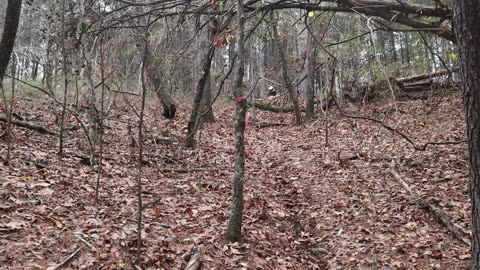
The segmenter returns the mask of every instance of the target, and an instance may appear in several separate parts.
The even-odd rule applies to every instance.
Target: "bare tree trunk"
[[[9,165],[11,157],[11,145],[13,140],[12,129],[12,115],[14,106],[15,88],[15,80],[13,79],[15,76],[15,66],[16,68],[15,59],[15,54],[12,59],[11,70],[11,74],[12,78],[11,83],[11,89],[10,104],[8,104],[6,95],[3,86],[3,82],[0,82],[0,86],[3,97],[5,109],[7,116],[7,125],[5,133],[1,136],[6,140],[7,144],[7,155],[4,163],[7,167]]]
[[[53,0],[47,0],[48,11],[47,18],[48,29],[47,36],[46,58],[44,68],[44,81],[50,93],[54,95],[53,88],[53,67],[54,69],[53,60],[54,56],[52,55],[54,42],[53,25],[52,19],[49,19],[56,13],[55,9],[55,5]]]
[[[200,110],[202,114],[206,112],[206,114],[201,117],[202,118],[197,120],[207,123],[214,123],[215,119],[212,108],[210,108],[211,100],[211,72],[209,72],[206,80],[205,87],[202,97],[201,101]],[[206,52],[200,57],[205,57],[205,55],[208,55],[208,49],[213,42],[213,39],[215,34],[210,31],[206,31],[202,40],[201,48],[207,48]]]
[[[89,136],[92,142],[94,147],[98,144],[99,136],[98,131],[99,127],[98,120],[98,111],[96,105],[97,101],[94,87],[93,74],[93,68],[95,48],[95,42],[94,37],[86,33],[82,36],[82,49],[83,59],[85,67],[83,70],[83,77],[86,82],[88,105]],[[83,18],[95,18],[96,16],[95,12],[92,9],[95,0],[84,0],[82,14]],[[91,153],[92,157],[95,153]]]
[[[186,141],[186,147],[190,148],[194,148],[196,126],[198,113],[200,106],[200,104],[210,72],[211,63],[214,55],[215,49],[213,45],[213,36],[212,41],[203,64],[202,67],[202,75],[200,79],[197,84],[197,92],[194,98],[192,109],[189,120],[187,126],[188,133]]]
[[[392,30],[391,32],[389,32],[389,43],[390,62],[393,63],[398,61],[398,57],[397,52],[395,45],[395,34]]]
[[[3,81],[3,78],[8,66],[13,49],[17,33],[19,22],[22,3],[22,0],[8,0],[8,1],[2,38],[0,42],[0,81]]]
[[[63,106],[62,111],[60,119],[60,123],[59,144],[59,153],[58,151],[59,156],[63,156],[64,154],[63,148],[64,142],[63,144],[64,134],[64,122],[67,102],[68,84],[67,58],[67,55],[65,43],[66,36],[65,31],[65,1],[67,0],[63,0],[62,3],[62,14],[61,21],[62,25],[61,29],[62,33],[62,43],[61,41],[63,60],[64,85],[64,89]]]
[[[94,204],[97,204],[99,200],[99,194],[101,175],[102,170],[103,152],[104,125],[105,97],[105,55],[104,40],[104,36],[102,32],[100,39],[100,63],[101,89],[100,106],[100,110],[99,125],[100,123],[99,132],[99,157],[97,171],[97,178],[95,192],[95,197]],[[103,20],[102,24],[103,26]]]
[[[212,99],[211,90],[212,92],[211,85],[211,73],[210,73],[207,78],[204,91],[203,96],[201,100],[201,110],[200,110],[202,114],[206,112],[206,113],[199,121],[207,123],[213,123],[215,122],[215,118],[213,112],[213,108],[210,108],[211,103]]]
[[[146,59],[146,68],[149,78],[154,86],[155,92],[161,103],[163,108],[163,116],[168,119],[172,119],[175,117],[176,109],[176,105],[173,100],[169,94],[165,92],[163,79],[163,75],[160,71],[160,68],[155,66],[155,61],[150,60],[155,57],[148,52],[149,54]]]
[[[275,22],[272,26],[274,38],[276,42],[278,47],[278,51],[282,67],[282,75],[290,97],[292,103],[294,107],[295,115],[295,121],[296,125],[301,125],[302,121],[301,110],[298,101],[298,97],[291,80],[289,76],[288,64],[285,53],[285,45],[283,41],[279,38],[277,27]]]
[[[142,175],[143,153],[143,126],[145,106],[146,92],[146,78],[142,75],[146,73],[147,66],[146,62],[149,54],[148,41],[148,34],[149,30],[148,26],[150,23],[148,20],[147,25],[145,30],[144,43],[145,41],[143,58],[141,72],[142,72],[141,81],[142,90],[141,101],[141,106],[139,123],[138,128],[138,161],[137,168],[138,166],[137,185],[137,201],[138,205],[137,216],[137,242],[136,259],[136,263],[141,269],[141,263],[142,231],[143,204],[142,197]]]
[[[237,0],[237,45],[238,49],[237,54],[238,61],[237,72],[235,80],[234,95],[236,103],[236,115],[235,138],[234,172],[232,203],[228,225],[225,237],[227,241],[234,242],[238,242],[242,241],[242,234],[243,202],[244,176],[245,164],[244,147],[245,118],[247,110],[247,106],[242,87],[243,82],[245,59],[245,33],[244,35],[245,20],[243,12],[243,0]]]
[[[315,77],[316,55],[316,48],[315,44],[314,35],[315,28],[311,23],[308,30],[307,43],[307,77],[306,100],[306,118],[314,118],[315,90]]]
[[[20,17],[22,2],[21,0],[9,0],[7,6],[4,27],[1,41],[0,42],[0,86],[3,96],[7,120],[7,128],[5,136],[8,144],[7,148],[7,156],[5,161],[5,165],[8,165],[10,160],[10,153],[12,136],[11,131],[11,118],[13,109],[14,89],[15,91],[14,79],[12,78],[11,100],[9,107],[3,86],[3,79],[9,63],[13,50],[17,33]],[[15,64],[13,60],[12,67],[12,73],[15,74]]]
[[[456,34],[464,80],[464,106],[467,130],[467,138],[469,151],[470,177],[470,188],[472,231],[471,258],[471,270],[480,270],[480,120],[480,28],[478,27],[480,24],[480,3],[476,0],[457,0],[454,10],[454,25]]]

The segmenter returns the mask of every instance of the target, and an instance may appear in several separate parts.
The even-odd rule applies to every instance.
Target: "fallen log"
[[[381,96],[381,93],[387,93],[387,88],[388,90],[391,84],[395,92],[399,89],[405,92],[424,90],[428,90],[434,85],[443,86],[447,87],[447,84],[438,83],[433,81],[433,78],[446,75],[460,70],[459,66],[449,70],[444,70],[436,72],[397,78],[393,77],[389,77],[388,79],[377,80],[377,81],[360,84],[358,86],[350,84],[344,91],[346,98],[355,101],[363,99],[370,100]]]
[[[263,111],[268,111],[272,112],[281,113],[294,112],[294,108],[293,106],[287,107],[281,107],[255,102],[253,102],[247,101],[247,106],[256,108]],[[323,102],[322,107],[324,111],[327,107],[327,102]],[[329,108],[333,99],[330,99],[328,103]],[[306,112],[306,108],[301,108],[301,112]],[[314,105],[320,103],[320,101],[315,101]]]
[[[468,234],[464,232],[451,221],[446,213],[441,209],[431,204],[426,200],[420,197],[416,192],[411,189],[408,185],[402,178],[395,168],[395,162],[392,160],[389,171],[390,173],[401,185],[410,195],[414,200],[417,205],[422,209],[428,212],[433,215],[435,219],[439,221],[443,226],[445,226],[455,239],[459,240],[467,245],[470,245],[470,242]]]
[[[432,73],[428,73],[424,74],[410,76],[406,77],[402,77],[397,79],[394,79],[398,82],[403,83],[418,81],[429,79],[436,77],[442,76],[451,73],[459,71],[461,69],[458,67],[456,67],[450,70],[444,70]]]
[[[49,129],[42,126],[37,125],[26,121],[20,121],[12,119],[11,120],[11,124],[21,127],[27,128],[30,129],[35,130],[41,133],[48,134],[56,136],[58,136],[59,135],[55,132]],[[8,122],[8,120],[6,116],[4,116],[0,115],[0,121],[4,122]]]
[[[247,105],[250,107],[254,107],[260,110],[274,112],[278,113],[287,112],[293,112],[295,108],[291,107],[281,107],[273,106],[266,104],[255,102],[247,102]],[[302,109],[303,112],[305,112],[305,109]]]

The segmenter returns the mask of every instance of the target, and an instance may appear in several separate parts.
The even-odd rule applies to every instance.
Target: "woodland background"
[[[465,269],[469,267],[470,223],[468,152],[463,111],[459,52],[451,26],[453,3],[422,0],[403,2],[369,0],[353,1],[195,1],[171,0],[147,1],[69,0],[25,1],[0,2],[0,29],[10,29],[7,5],[21,7],[15,44],[5,67],[0,110],[0,184],[0,269],[352,269]],[[0,55],[5,55],[6,46],[0,48]]]

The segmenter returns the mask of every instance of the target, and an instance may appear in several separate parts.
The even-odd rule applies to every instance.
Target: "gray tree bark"
[[[235,80],[234,95],[236,102],[236,115],[235,138],[234,172],[232,203],[228,225],[225,237],[227,241],[234,242],[242,242],[242,236],[243,200],[244,178],[245,161],[244,150],[245,117],[247,110],[247,102],[243,94],[243,83],[245,60],[245,35],[244,30],[245,24],[245,20],[243,12],[243,0],[237,0],[237,56],[238,60],[237,67],[237,72]]]
[[[197,123],[198,113],[200,106],[201,101],[210,73],[210,69],[215,50],[215,48],[213,45],[213,39],[205,58],[202,67],[202,75],[200,79],[197,84],[197,92],[194,98],[192,109],[189,120],[187,125],[188,135],[186,142],[186,147],[190,148],[194,148],[196,124]]]
[[[289,96],[294,108],[295,116],[295,121],[296,125],[301,125],[302,121],[301,110],[299,106],[297,94],[295,90],[292,82],[290,78],[288,68],[288,64],[285,53],[285,46],[284,42],[280,39],[277,28],[276,23],[273,23],[272,27],[273,29],[273,33],[275,41],[278,47],[278,53],[280,57],[280,60],[282,68],[282,76],[284,80],[287,89],[289,93]]]
[[[314,112],[315,104],[315,81],[316,73],[315,75],[316,57],[316,49],[314,36],[315,32],[315,26],[311,24],[309,27],[307,41],[307,77],[306,100],[306,118],[313,118],[315,111]]]

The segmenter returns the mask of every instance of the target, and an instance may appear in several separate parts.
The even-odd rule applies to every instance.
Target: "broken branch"
[[[429,203],[424,199],[419,196],[416,192],[411,189],[408,185],[402,178],[395,168],[395,163],[392,159],[390,166],[389,172],[401,185],[410,195],[414,200],[417,205],[422,209],[432,214],[436,220],[438,220],[441,224],[447,228],[454,238],[466,244],[466,245],[470,245],[470,241],[468,235],[457,227],[454,223],[452,223],[446,213],[441,209]]]

